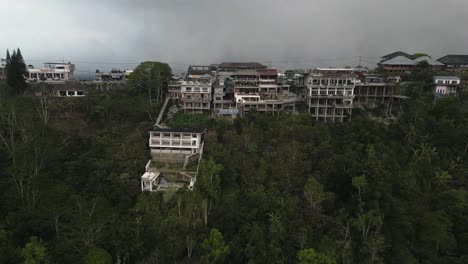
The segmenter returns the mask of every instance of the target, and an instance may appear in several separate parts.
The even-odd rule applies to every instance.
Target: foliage
[[[84,263],[87,264],[112,264],[112,256],[103,249],[99,248],[94,248],[90,250],[89,250],[84,259]]]
[[[167,86],[170,79],[172,75],[172,71],[170,67],[167,63],[156,62],[152,61],[146,61],[137,66],[134,70],[130,75],[127,84],[127,88],[132,94],[136,94],[140,95],[144,94],[148,94],[150,102],[154,100],[155,102],[162,103],[164,95],[167,90]]]
[[[174,115],[168,122],[168,126],[175,128],[196,128],[200,129],[207,128],[209,125],[210,119],[210,115],[206,113],[198,114],[185,114],[181,112],[179,112]]]
[[[298,263],[301,264],[335,264],[336,262],[334,259],[324,254],[316,252],[313,248],[308,248],[310,249],[306,249],[299,251],[298,256]]]
[[[35,264],[46,263],[47,251],[47,250],[38,239],[37,237],[31,237],[29,241],[24,247],[21,251],[21,254],[24,259],[24,263],[27,264]]]
[[[27,258],[39,258],[52,263],[82,263],[86,257],[121,263],[198,263],[202,262],[265,263],[465,263],[468,255],[468,156],[468,97],[462,93],[460,97],[435,100],[424,92],[424,83],[416,82],[410,92],[412,98],[402,105],[403,113],[398,119],[385,123],[358,116],[343,124],[315,123],[309,115],[267,115],[252,113],[233,122],[209,121],[203,156],[194,190],[181,189],[169,196],[158,193],[141,193],[139,179],[149,158],[147,146],[148,135],[158,111],[157,103],[151,104],[145,94],[93,92],[82,98],[52,98],[48,103],[50,114],[49,122],[43,122],[39,114],[40,98],[21,96],[3,98],[0,105],[0,263],[19,263]],[[185,126],[192,127],[199,121],[188,119]]]
[[[27,69],[23,57],[19,48],[13,51],[12,55],[7,49],[6,58],[6,63],[5,67],[7,84],[14,89],[17,94],[23,94],[26,89],[27,85],[25,79],[26,74],[27,76]]]
[[[224,243],[223,235],[216,229],[211,229],[210,233],[208,238],[203,241],[202,247],[206,253],[201,258],[201,263],[223,263],[230,251],[230,247]]]

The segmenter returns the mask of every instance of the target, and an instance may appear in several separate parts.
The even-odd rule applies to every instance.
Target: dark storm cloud
[[[43,1],[40,6],[32,1],[18,1],[25,3],[12,11],[23,18],[16,21],[25,31],[14,41],[10,41],[6,44],[28,48],[27,54],[34,58],[63,57],[78,61],[111,62],[132,62],[147,59],[168,61],[176,68],[184,68],[186,63],[214,63],[226,60],[255,60],[278,66],[300,67],[352,65],[358,63],[358,56],[364,56],[363,61],[374,62],[380,55],[397,50],[411,52],[426,52],[436,57],[451,53],[468,53],[468,31],[464,28],[468,23],[468,0],[447,0],[443,1],[429,0],[395,0],[391,1],[377,0],[308,0],[293,0],[289,1],[273,0],[238,0],[234,1],[208,0],[170,0],[166,1],[144,0],[125,1],[121,0],[97,1],[84,0],[75,2],[63,1]],[[65,21],[63,25],[49,29],[42,20],[54,21],[58,19]],[[11,32],[6,34],[11,37],[18,36]]]

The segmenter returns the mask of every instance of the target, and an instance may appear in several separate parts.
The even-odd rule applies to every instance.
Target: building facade
[[[187,129],[155,128],[149,134],[149,145],[151,152],[151,158],[145,166],[145,172],[141,177],[141,191],[162,191],[175,190],[186,187],[189,189],[193,189],[196,179],[199,164],[202,157],[205,135],[207,130]]]
[[[438,61],[444,64],[445,64],[445,69],[449,71],[456,72],[462,72],[468,70],[468,55],[447,55],[443,57],[438,59]]]
[[[32,82],[42,81],[47,82],[62,82],[67,81],[74,80],[75,65],[70,63],[44,63],[43,68],[35,68],[31,65],[29,65],[27,70],[29,74],[26,76],[27,81]]]
[[[458,77],[454,76],[434,76],[433,79],[433,85],[434,87],[433,92],[436,97],[453,96],[457,96],[461,81],[462,80]]]
[[[100,70],[96,70],[95,77],[94,81],[98,83],[101,82],[123,82],[127,81],[131,73],[133,73],[133,70],[128,70],[130,69],[124,70],[112,69],[111,71],[107,72],[101,72]]]
[[[305,81],[308,91],[307,97],[308,111],[317,121],[334,122],[342,122],[350,118],[353,109],[354,91],[357,81],[358,83],[357,77],[352,69],[328,68],[319,68],[306,75]]]

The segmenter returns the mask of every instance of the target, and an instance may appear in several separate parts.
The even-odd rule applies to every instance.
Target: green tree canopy
[[[201,258],[201,263],[223,263],[225,259],[230,253],[230,249],[229,245],[226,245],[222,234],[219,230],[215,229],[211,229],[210,233],[208,238],[203,241],[202,247],[205,253]]]
[[[87,264],[112,264],[112,257],[108,252],[103,249],[99,248],[93,248],[88,251],[88,252],[84,258],[84,263]]]
[[[336,260],[331,257],[321,253],[317,252],[312,248],[308,248],[310,249],[306,249],[299,251],[298,256],[298,263],[301,264],[336,264]]]

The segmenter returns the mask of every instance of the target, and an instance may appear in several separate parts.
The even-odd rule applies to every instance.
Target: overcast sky
[[[437,58],[447,54],[468,54],[468,0],[256,0],[74,0],[10,0],[0,0],[0,57],[4,57],[4,49],[20,47],[27,62],[39,66],[43,61],[62,60],[76,62],[81,72],[93,71],[97,68],[106,69],[114,64],[122,68],[133,68],[137,62],[145,60],[165,61],[178,71],[185,69],[187,64],[203,64],[227,61],[259,61],[271,66],[300,68],[357,65],[361,55],[364,63],[376,61],[378,57],[400,49],[410,53],[425,52]]]

